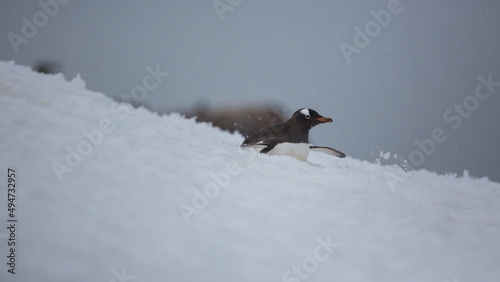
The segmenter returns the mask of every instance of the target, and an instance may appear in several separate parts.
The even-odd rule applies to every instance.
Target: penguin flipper
[[[345,158],[346,156],[344,153],[329,147],[317,146],[310,146],[310,150],[324,153],[328,154],[341,158]]]

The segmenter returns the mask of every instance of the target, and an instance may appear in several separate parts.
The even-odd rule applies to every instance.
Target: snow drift
[[[0,131],[1,183],[5,189],[0,195],[1,220],[0,251],[6,263],[10,254],[7,205],[7,168],[16,169],[16,219],[15,274],[8,273],[10,266],[4,263],[0,270],[1,281],[437,281],[497,281],[500,276],[500,185],[485,179],[474,179],[468,176],[439,175],[424,170],[402,175],[397,167],[372,164],[351,158],[341,159],[313,152],[305,163],[288,157],[263,155],[238,147],[244,138],[178,115],[159,116],[144,109],[116,103],[104,95],[86,90],[85,84],[78,76],[69,82],[61,75],[42,75],[10,62],[1,62],[0,67]]]

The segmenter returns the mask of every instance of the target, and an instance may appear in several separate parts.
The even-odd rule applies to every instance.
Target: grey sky
[[[498,124],[500,116],[500,86],[488,98],[473,100],[480,76],[487,78],[491,73],[494,82],[500,81],[500,1],[402,1],[397,5],[391,1],[219,1],[233,9],[224,13],[222,22],[212,1],[74,1],[58,6],[58,10],[27,42],[19,45],[17,55],[8,39],[9,32],[22,36],[23,16],[32,22],[37,12],[42,22],[40,2],[7,0],[0,3],[0,60],[15,60],[18,64],[31,65],[42,59],[61,62],[63,72],[69,79],[80,73],[90,89],[118,98],[123,93],[129,94],[133,87],[142,83],[146,66],[159,67],[170,74],[159,86],[148,94],[147,105],[158,110],[170,110],[190,107],[202,99],[214,106],[266,101],[283,103],[290,113],[301,107],[310,107],[334,119],[334,123],[317,127],[310,132],[315,143],[334,147],[354,157],[374,161],[382,150],[409,159],[413,152],[413,162],[420,161],[415,140],[429,139],[436,128],[441,129],[443,142],[436,145],[434,151],[416,167],[434,171],[460,173],[466,168],[472,175],[500,181],[500,132]],[[356,26],[364,30],[367,25],[373,36],[361,49],[355,45]],[[396,5],[399,12],[390,14],[391,20],[377,25],[372,12],[383,16],[389,5]],[[359,49],[351,55],[349,63],[340,46],[343,42]],[[465,102],[469,111],[465,110],[466,117],[456,111]],[[449,108],[448,122],[442,116]],[[392,158],[381,163],[393,163]],[[480,93],[488,92],[484,86]]]

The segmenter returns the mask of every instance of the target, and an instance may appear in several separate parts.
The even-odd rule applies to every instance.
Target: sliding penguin
[[[289,120],[282,124],[278,124],[266,127],[259,130],[255,133],[249,136],[245,136],[242,146],[247,147],[252,147],[260,150],[261,153],[266,153],[270,155],[287,155],[293,157],[302,161],[306,161],[310,151],[318,151],[342,158],[346,156],[344,153],[328,147],[312,146],[309,143],[309,130],[319,124],[332,122],[332,119],[322,116],[314,110],[306,108],[297,110]]]

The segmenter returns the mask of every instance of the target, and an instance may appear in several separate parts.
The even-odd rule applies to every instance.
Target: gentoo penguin
[[[270,155],[289,155],[302,161],[306,161],[309,154],[310,150],[317,151],[333,155],[337,157],[344,158],[345,154],[329,147],[311,146],[309,143],[309,130],[313,127],[319,124],[332,122],[331,118],[324,117],[314,110],[306,108],[303,108],[296,111],[290,119],[284,123],[269,126],[261,129],[249,136],[244,132],[245,139],[241,145],[245,147],[252,147],[260,150],[261,153],[266,153]]]

